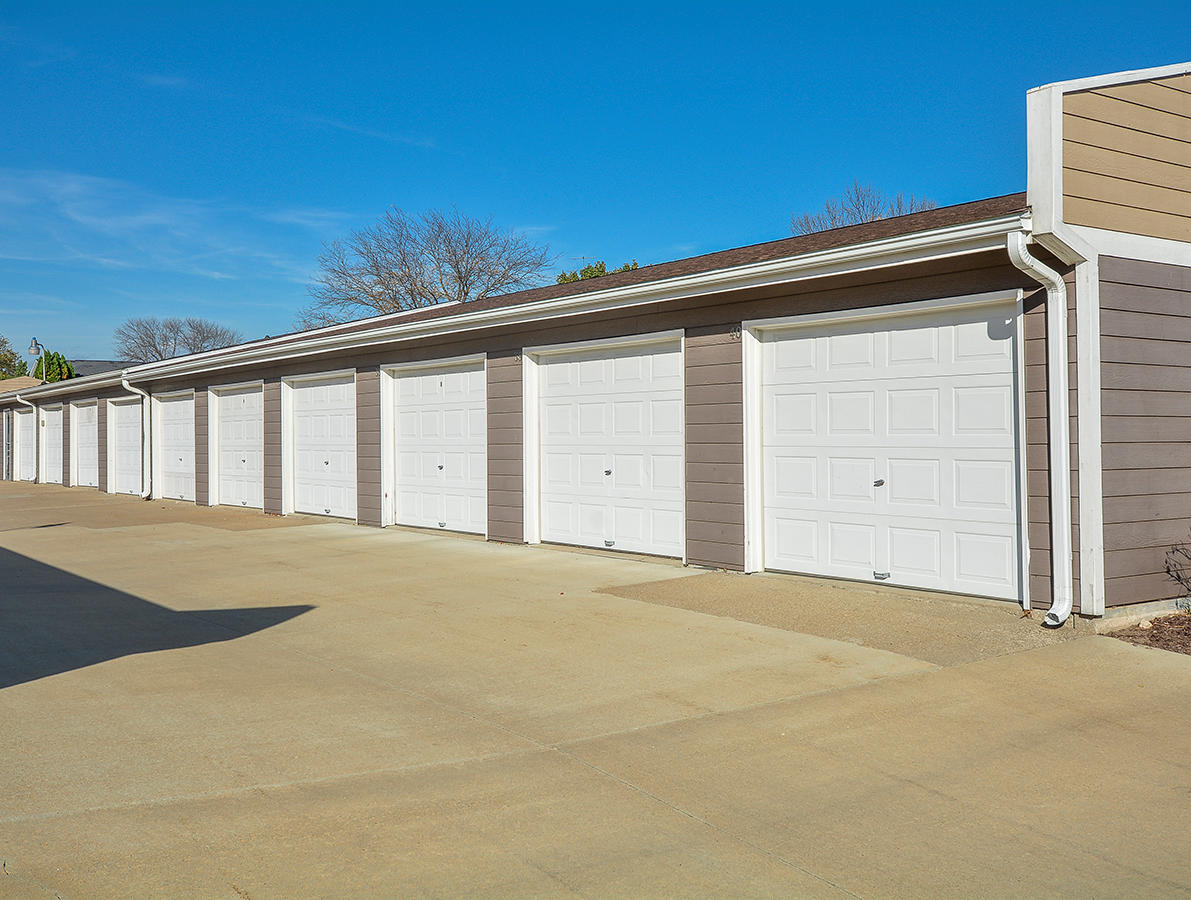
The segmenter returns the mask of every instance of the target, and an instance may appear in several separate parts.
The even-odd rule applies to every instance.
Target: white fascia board
[[[1052,83],[1031,89],[1028,94],[1053,88],[1065,93],[1089,90],[1102,87],[1176,76],[1191,73],[1191,62],[1184,62],[1164,66],[1111,73]]]
[[[1102,255],[1175,265],[1191,266],[1191,242],[1179,241],[1077,225],[1065,225],[1066,229],[1093,247]]]
[[[250,364],[297,358],[342,349],[358,349],[445,334],[455,335],[501,325],[522,325],[566,315],[608,311],[726,291],[793,283],[810,279],[1003,249],[1006,234],[1024,230],[1022,213],[1002,217],[741,266],[587,293],[412,322],[401,322],[365,331],[314,337],[277,346],[247,346],[226,351],[217,356],[165,361],[129,369],[129,379],[140,381],[213,371]]]

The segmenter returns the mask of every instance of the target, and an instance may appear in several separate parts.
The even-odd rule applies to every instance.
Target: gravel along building
[[[1047,85],[1027,93],[1029,173],[1025,192],[640,268],[591,280],[353,322],[0,395],[3,477],[196,502],[339,517],[372,526],[407,525],[475,533],[506,542],[552,542],[677,557],[692,565],[802,573],[972,594],[1048,610],[1048,623],[1176,597],[1177,587],[1163,572],[1165,552],[1191,528],[1191,63]]]

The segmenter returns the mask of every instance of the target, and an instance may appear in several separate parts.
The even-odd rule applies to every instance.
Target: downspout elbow
[[[1007,250],[1013,264],[1046,289],[1049,451],[1051,518],[1051,560],[1052,604],[1043,621],[1044,626],[1052,628],[1062,627],[1073,610],[1073,590],[1071,520],[1070,442],[1068,357],[1067,288],[1061,275],[1030,254],[1027,233],[1019,231],[1007,235]]]
[[[142,406],[142,489],[139,496],[142,500],[150,499],[152,491],[151,413],[151,398],[149,393],[132,385],[122,372],[121,379],[121,385],[127,391],[143,397]]]

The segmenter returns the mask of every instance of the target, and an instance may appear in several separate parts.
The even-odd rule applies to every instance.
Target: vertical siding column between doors
[[[357,480],[357,522],[362,525],[380,527],[382,523],[382,495],[383,491],[381,473],[381,446],[380,371],[378,367],[357,370],[356,378]]]
[[[70,474],[70,443],[72,406],[70,399],[63,399],[61,408],[62,412],[62,471],[61,484],[65,486],[73,486]]]
[[[1050,486],[1047,358],[1045,290],[1026,297],[1023,328],[1025,366],[1026,420],[1026,469],[1028,500],[1026,519],[1029,550],[1029,587],[1031,608],[1048,609],[1053,601],[1052,582]],[[1078,459],[1076,323],[1074,274],[1065,275],[1068,293],[1069,413],[1071,482],[1072,559],[1074,610],[1080,611]]]
[[[523,415],[522,352],[518,349],[489,353],[487,359],[487,418],[488,536],[490,540],[524,543]]]
[[[195,451],[194,455],[195,477],[195,503],[201,506],[209,506],[209,474],[208,441],[209,426],[208,399],[206,386],[195,388],[194,399],[194,431]]]
[[[283,511],[283,473],[281,395],[281,382],[279,378],[264,380],[263,390],[263,511],[268,514],[280,515]]]
[[[744,490],[743,361],[740,323],[687,329],[685,344],[686,555],[688,563],[737,570],[744,569]]]
[[[107,399],[101,396],[97,400],[96,409],[97,457],[97,490],[102,493],[107,491]]]

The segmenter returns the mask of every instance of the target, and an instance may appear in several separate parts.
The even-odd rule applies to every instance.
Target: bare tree
[[[351,233],[347,238],[327,243],[319,260],[320,273],[307,290],[314,301],[298,313],[297,328],[308,329],[369,316],[420,308],[444,302],[465,302],[540,284],[542,272],[554,262],[547,247],[535,245],[518,232],[494,225],[491,219],[471,219],[453,208],[447,212],[434,210],[415,216],[393,207],[375,225]]]
[[[240,342],[243,337],[234,330],[209,320],[192,317],[185,318],[169,317],[162,319],[155,317],[133,317],[118,326],[114,334],[114,345],[117,356],[122,362],[143,363],[173,358],[177,356],[225,347]]]
[[[796,235],[808,234],[886,218],[899,216],[934,208],[938,205],[932,200],[899,193],[890,197],[878,188],[854,180],[853,185],[845,191],[838,200],[828,199],[822,210],[816,213],[803,213],[792,216],[790,224],[791,230]]]

